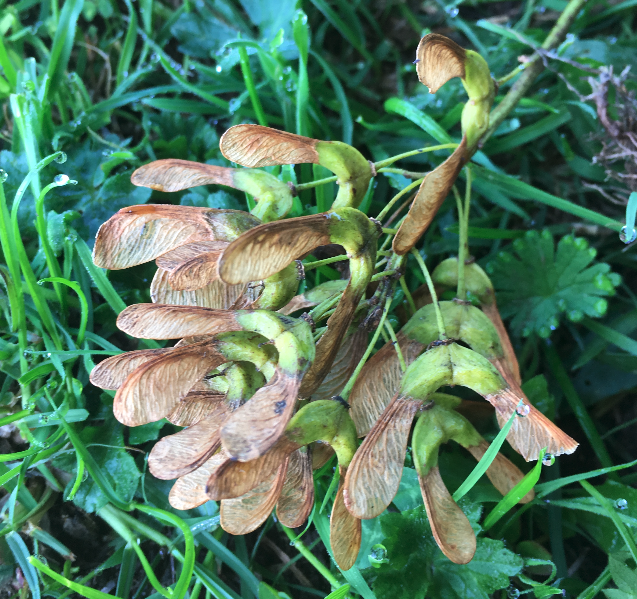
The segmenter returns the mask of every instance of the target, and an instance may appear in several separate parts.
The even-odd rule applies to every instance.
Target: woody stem
[[[513,85],[502,101],[492,112],[490,116],[488,129],[479,141],[480,146],[494,133],[522,97],[528,92],[536,78],[544,68],[544,64],[540,55],[536,53],[527,64],[519,79]],[[571,0],[568,4],[556,22],[553,28],[541,46],[542,50],[550,50],[556,48],[564,39],[570,27],[573,23],[582,7],[586,4],[587,0]],[[478,148],[478,142],[469,150],[472,155]]]

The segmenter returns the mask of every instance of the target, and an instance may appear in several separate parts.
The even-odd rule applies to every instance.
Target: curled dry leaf
[[[195,306],[187,306],[152,304],[137,304],[128,307],[120,313],[117,319],[117,325],[120,330],[134,337],[148,339],[174,339],[202,335],[215,335],[220,333],[243,330],[236,320],[236,313],[225,310],[205,308]]]
[[[215,412],[220,404],[224,402],[225,396],[217,392],[205,390],[191,390],[173,409],[166,417],[171,423],[177,426],[192,426],[209,414]],[[198,385],[194,385],[196,389]]]
[[[219,428],[227,416],[229,410],[224,403],[218,403],[215,410],[193,425],[175,434],[164,437],[155,444],[149,456],[148,464],[151,474],[160,480],[170,480],[186,475],[201,466],[220,446]]]
[[[252,490],[240,497],[221,501],[220,512],[220,522],[223,529],[227,532],[234,535],[244,535],[257,529],[267,518],[274,508],[281,492],[286,475],[288,460],[286,459],[268,479]]]
[[[183,510],[192,509],[206,503],[209,499],[205,491],[207,481],[217,468],[227,460],[227,455],[222,449],[215,454],[204,464],[193,472],[179,478],[173,486],[169,494],[169,504],[176,509]]]
[[[152,303],[187,306],[195,306],[214,309],[226,310],[233,307],[245,298],[251,304],[253,300],[248,284],[229,285],[218,279],[211,282],[200,288],[193,290],[174,290],[170,282],[170,273],[159,268],[155,274],[150,289]]]
[[[291,453],[288,465],[288,470],[276,508],[276,514],[279,521],[288,528],[297,528],[306,522],[314,504],[314,486],[312,472],[312,458],[310,452],[299,449]]]
[[[362,528],[360,519],[351,514],[345,505],[343,498],[343,485],[341,481],[333,506],[330,518],[330,542],[334,559],[341,570],[347,571],[353,566],[356,561],[360,549],[362,533]]]
[[[351,406],[351,415],[357,429],[358,436],[363,437],[367,435],[387,406],[398,391],[403,374],[395,347],[392,342],[388,342],[365,364],[358,377],[348,400]],[[407,367],[424,351],[425,346],[417,341],[411,340],[403,332],[397,332],[397,340]]]
[[[230,457],[216,470],[207,482],[207,493],[210,499],[217,500],[236,498],[250,491],[272,476],[283,462],[287,462],[289,455],[297,449],[297,445],[282,437],[273,447],[258,458],[245,462],[240,462]]]
[[[524,474],[513,463],[500,453],[498,453],[486,472],[489,479],[499,492],[503,495],[505,495],[524,478]],[[478,445],[467,447],[468,450],[478,462],[481,459],[489,447],[489,443],[483,439]],[[535,491],[532,489],[518,502],[523,504],[532,501],[535,496]]]
[[[392,501],[399,487],[409,434],[414,417],[422,403],[397,394],[384,411],[356,453],[347,471],[344,484],[344,500],[348,510],[357,518],[370,519],[380,515]]]
[[[222,442],[226,451],[234,458],[242,462],[253,460],[262,455],[272,447],[282,435],[295,407],[301,376],[289,376],[278,367],[276,372],[267,385],[259,389],[251,399],[232,414],[223,426],[221,433]]]
[[[450,495],[440,475],[437,465],[429,471],[427,475],[419,478],[421,490],[430,525],[436,542],[445,555],[453,562],[459,564],[467,564],[473,557],[476,550],[476,538],[470,523],[466,516]]]
[[[425,177],[406,217],[393,240],[392,247],[397,254],[401,255],[411,250],[429,226],[449,192],[467,158],[467,142],[465,137],[450,157]]]
[[[212,344],[205,342],[173,349],[170,353],[159,356],[137,368],[126,380],[116,393],[113,409],[115,417],[126,426],[137,426],[162,419],[168,415],[188,393],[196,383],[202,379],[207,372],[227,361],[223,355],[217,352]]]
[[[152,360],[157,357],[171,352],[173,348],[141,350],[124,353],[107,358],[95,366],[91,372],[90,377],[90,382],[97,387],[107,390],[114,390],[118,389],[129,375],[141,365]]]
[[[330,219],[323,214],[318,214],[264,224],[250,230],[229,245],[224,252],[219,263],[219,273],[222,280],[229,284],[235,284],[264,279],[280,271],[291,263],[319,246],[330,243]]]
[[[416,55],[417,60],[416,67],[419,80],[429,88],[430,93],[436,93],[441,86],[454,77],[465,78],[465,64],[466,52],[462,47],[443,35],[432,33],[423,37],[418,45]]]
[[[318,389],[312,396],[313,400],[323,400],[330,399],[340,393],[358,364],[366,349],[368,335],[366,330],[357,330],[346,338],[336,356],[328,373]]]
[[[484,396],[495,407],[497,419],[500,427],[504,426],[517,407],[521,399],[525,399],[524,406],[518,409],[518,415],[514,420],[513,425],[507,437],[510,445],[528,461],[537,460],[542,449],[546,448],[546,452],[554,456],[573,453],[579,444],[553,423],[533,406],[525,397],[521,390],[515,390],[507,388],[498,393]],[[527,416],[520,415],[528,409]]]

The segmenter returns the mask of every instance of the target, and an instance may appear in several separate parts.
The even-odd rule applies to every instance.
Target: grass
[[[406,598],[421,596],[407,586],[415,571],[443,572],[477,590],[461,594],[432,575],[426,580],[431,598],[566,594],[570,597],[628,597],[620,573],[634,572],[637,508],[633,395],[637,386],[635,247],[620,242],[634,179],[608,176],[635,172],[632,157],[610,165],[594,159],[607,135],[597,117],[589,80],[611,65],[616,75],[637,59],[634,2],[570,2],[539,0],[520,2],[394,2],[207,0],[200,2],[0,0],[0,167],[7,174],[0,177],[0,377],[1,593],[3,597],[173,598],[327,597]],[[307,532],[286,530],[271,517],[261,531],[233,539],[221,530],[215,502],[183,513],[168,506],[166,485],[147,473],[145,459],[155,440],[175,430],[167,421],[127,430],[112,418],[112,395],[90,385],[88,375],[101,356],[160,344],[126,337],[115,326],[116,315],[129,304],[148,301],[153,265],[109,273],[92,265],[91,249],[98,226],[123,206],[148,202],[245,209],[251,199],[224,189],[199,189],[171,195],[131,186],[131,170],[151,160],[169,157],[226,164],[218,149],[220,135],[232,124],[254,122],[321,139],[350,142],[381,169],[362,204],[367,215],[384,217],[408,198],[401,190],[445,159],[459,139],[460,106],[466,98],[457,78],[433,96],[418,82],[413,61],[415,46],[428,27],[482,53],[500,86],[486,142],[475,155],[471,170],[472,205],[467,228],[458,220],[454,198],[448,198],[405,268],[405,278],[384,311],[369,351],[399,328],[428,269],[458,251],[458,232],[468,231],[471,252],[484,268],[509,255],[529,231],[584,237],[602,267],[588,283],[600,291],[615,277],[602,305],[580,319],[573,304],[584,294],[572,287],[560,311],[540,313],[536,327],[513,337],[529,398],[582,444],[574,456],[558,458],[554,466],[530,469],[509,448],[503,451],[530,474],[514,493],[522,497],[539,478],[534,502],[510,510],[510,498],[496,503],[488,483],[471,473],[471,461],[455,449],[442,453],[449,490],[461,489],[466,513],[487,514],[482,546],[492,552],[493,576],[464,567],[450,571],[417,533],[418,489],[409,460],[392,513],[364,524],[364,549],[354,569],[341,573],[329,556],[329,519],[317,508]],[[268,169],[299,186],[291,216],[316,213],[329,207],[335,188],[328,172],[305,166]],[[505,319],[534,307],[520,289],[545,283],[542,275],[529,267],[495,288]],[[341,276],[330,257],[309,264],[307,287]],[[317,507],[332,500],[333,463],[315,473]],[[389,564],[371,568],[367,555],[379,542],[388,547]],[[498,430],[490,419],[480,431],[492,440]],[[623,114],[610,95],[612,119]],[[634,79],[624,84],[634,94]]]

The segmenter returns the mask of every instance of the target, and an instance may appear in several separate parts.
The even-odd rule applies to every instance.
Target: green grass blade
[[[539,479],[542,467],[542,460],[545,453],[545,449],[543,449],[538,457],[538,461],[531,471],[526,474],[523,479],[510,490],[488,515],[483,524],[483,529],[488,530],[496,523],[510,510],[535,486]]]
[[[614,329],[597,322],[589,318],[585,318],[581,323],[593,332],[598,335],[607,342],[616,346],[632,355],[637,356],[637,341],[619,332]]]
[[[557,129],[571,120],[571,115],[568,110],[564,110],[557,114],[552,114],[536,122],[529,126],[514,132],[504,137],[496,139],[486,145],[484,149],[488,155],[492,155],[506,152],[530,142],[540,137],[544,136]]]
[[[100,293],[117,315],[126,308],[126,305],[112,285],[106,276],[103,269],[96,267],[93,262],[91,253],[85,241],[79,237],[75,242],[75,248],[83,264]]]
[[[348,584],[344,584],[344,585],[334,591],[324,598],[327,599],[341,599],[345,598],[349,591],[352,586]]]
[[[253,80],[247,49],[244,47],[239,47],[238,49],[240,60],[240,65],[245,85],[251,100],[252,105],[257,117],[258,124],[262,126],[268,126],[268,122],[266,117]]]
[[[430,135],[435,140],[440,144],[453,143],[452,139],[446,131],[432,118],[419,110],[412,104],[404,100],[397,98],[390,98],[384,103],[384,107],[387,112],[398,114],[411,121],[420,127]]]
[[[48,278],[42,279],[37,283],[50,282],[63,284],[74,290],[78,296],[81,307],[81,314],[80,325],[76,340],[76,346],[82,346],[86,332],[88,320],[88,304],[84,293],[79,284],[61,277],[50,277]]]
[[[118,87],[128,75],[135,47],[137,35],[137,15],[135,10],[130,1],[131,0],[127,0],[126,3],[129,13],[129,23],[117,67],[116,78],[116,83]]]
[[[248,587],[255,596],[258,597],[258,591],[259,581],[254,575],[237,556],[209,533],[201,533],[197,535],[197,541],[213,553],[220,561],[224,563],[235,572]]]
[[[505,425],[491,443],[489,447],[471,473],[460,486],[452,496],[456,502],[466,495],[484,474],[491,464],[497,455],[506,438],[506,437],[512,426],[515,418],[518,417],[517,411],[514,411]]]
[[[342,126],[342,130],[341,141],[351,145],[353,137],[353,123],[347,97],[341,83],[336,75],[325,59],[319,54],[310,49],[310,53],[314,59],[316,59],[323,69],[333,88],[336,97],[340,105],[340,111]]]
[[[28,548],[18,533],[12,531],[6,536],[6,540],[9,547],[21,569],[30,591],[33,599],[40,599],[41,595],[37,572],[33,566],[32,561],[34,558],[30,556]]]
[[[630,462],[608,468],[604,468],[557,479],[539,484],[536,488],[536,494],[538,498],[544,497],[556,490],[570,484],[591,478],[604,475],[627,468],[637,466],[637,460],[635,460]]]
[[[70,580],[59,574],[37,559],[33,557],[29,557],[29,564],[59,583],[76,593],[88,599],[118,599],[114,596],[103,592],[83,585]]]
[[[293,22],[293,37],[299,51],[299,66],[296,99],[296,130],[297,134],[307,136],[311,135],[308,115],[309,91],[309,82],[307,68],[309,45],[309,29],[307,23],[307,16],[300,8],[296,13]]]
[[[608,228],[615,231],[619,232],[624,225],[620,222],[594,211],[578,205],[538,189],[524,182],[502,173],[498,173],[473,165],[474,176],[489,182],[511,197],[524,200],[532,200],[573,215],[588,221]]]
[[[545,354],[551,370],[554,376],[562,390],[567,401],[592,446],[593,449],[603,467],[608,468],[614,466],[598,431],[597,430],[592,419],[588,413],[571,380],[554,346],[550,344],[544,344]]]
[[[61,12],[51,50],[50,60],[47,73],[49,81],[48,95],[50,98],[62,82],[66,81],[65,74],[73,46],[77,21],[84,4],[84,0],[67,0],[64,4]]]

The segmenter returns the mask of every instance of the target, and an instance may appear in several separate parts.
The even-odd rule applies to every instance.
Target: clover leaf
[[[547,229],[541,232],[530,231],[513,243],[513,251],[503,250],[485,267],[494,285],[501,314],[504,318],[512,317],[511,326],[514,332],[525,337],[535,332],[546,339],[558,327],[562,314],[575,323],[586,317],[601,317],[607,312],[607,297],[614,295],[615,289],[621,282],[620,275],[611,272],[608,263],[595,262],[596,250],[589,247],[587,240],[569,235],[562,237],[555,248],[553,236]]]

